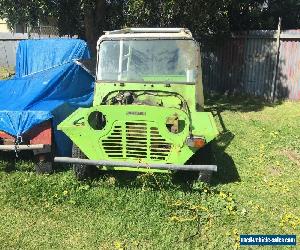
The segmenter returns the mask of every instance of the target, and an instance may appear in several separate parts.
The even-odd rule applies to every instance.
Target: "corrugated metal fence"
[[[300,30],[281,31],[280,37],[279,58],[277,62],[277,55],[278,49],[276,41],[277,37],[276,31],[255,31],[245,34],[233,35],[228,38],[216,41],[205,41],[201,43],[202,47],[202,56],[203,78],[204,88],[206,92],[213,91],[219,93],[238,93],[264,97],[268,99],[275,97],[296,100],[300,100]],[[18,34],[14,35],[6,33],[0,33],[0,66],[13,68],[15,65],[15,58],[16,50],[19,40],[28,39],[28,34]]]
[[[264,97],[267,99],[280,98],[285,98],[295,100],[300,100],[300,30],[281,31],[279,42],[279,49],[277,46],[277,35],[275,31],[254,31],[247,34],[233,35],[229,38],[217,41],[205,41],[201,43],[202,47],[203,75],[204,89],[208,92],[213,91],[219,93],[238,93]],[[277,60],[277,54],[279,50],[279,60]]]

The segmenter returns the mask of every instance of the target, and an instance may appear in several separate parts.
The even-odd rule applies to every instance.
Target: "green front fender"
[[[72,114],[58,126],[58,129],[63,131],[83,152],[89,159],[98,160],[110,160],[134,162],[157,163],[171,163],[184,164],[194,153],[197,149],[188,147],[185,142],[189,134],[190,121],[193,132],[193,135],[204,137],[207,143],[217,137],[218,131],[211,113],[203,112],[193,112],[190,118],[187,113],[178,109],[155,106],[139,105],[100,105],[90,108],[80,108]],[[177,115],[180,120],[184,122],[185,126],[179,133],[175,134],[169,131],[166,125],[167,118]],[[99,129],[92,123],[95,112],[100,112],[104,115],[106,122],[105,126]]]

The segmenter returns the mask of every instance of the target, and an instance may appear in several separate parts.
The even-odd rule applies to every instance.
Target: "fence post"
[[[279,63],[280,47],[280,43],[281,27],[281,23],[282,19],[283,18],[279,17],[277,33],[276,48],[276,58],[274,70],[272,84],[271,94],[271,98],[272,102],[274,102],[276,98],[276,86],[278,70]]]

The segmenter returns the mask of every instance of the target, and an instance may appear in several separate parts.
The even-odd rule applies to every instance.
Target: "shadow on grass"
[[[188,192],[193,191],[193,186],[194,182],[197,178],[193,172],[161,173],[142,173],[138,172],[118,171],[100,171],[99,179],[103,181],[108,182],[113,178],[115,186],[122,188],[128,188],[139,189],[143,188],[160,191],[177,190]]]
[[[216,139],[213,144],[214,146],[214,150],[215,162],[218,167],[218,171],[214,174],[214,178],[212,182],[213,185],[223,184],[235,182],[239,182],[241,180],[235,164],[231,156],[226,153],[226,149],[234,139],[235,135],[230,131],[227,128],[222,117],[222,112],[224,107],[223,104],[220,108],[219,106],[209,111],[214,115],[214,119],[218,119],[220,124],[222,128],[222,131],[220,131],[220,134]],[[262,108],[261,104],[257,105],[252,104],[250,107]],[[237,110],[237,107],[233,108]]]
[[[16,170],[16,158],[14,153],[12,152],[0,152],[1,170],[8,173],[12,172]]]
[[[265,99],[256,97],[242,96],[241,95],[237,96],[216,95],[212,95],[207,97],[205,102],[206,108],[207,111],[211,112],[215,115],[217,115],[223,112],[223,111],[244,112],[257,112],[262,110],[266,107],[274,107],[282,104],[282,100],[279,100],[275,102],[266,101]]]
[[[262,98],[253,97],[245,96],[228,96],[214,95],[216,96],[211,96],[206,99],[206,111],[211,112],[216,120],[218,120],[222,128],[222,131],[220,131],[220,135],[216,139],[213,144],[215,159],[216,163],[218,167],[218,172],[214,176],[212,183],[212,185],[224,184],[229,183],[242,181],[241,180],[235,164],[231,156],[226,153],[226,149],[234,139],[235,135],[230,131],[227,128],[222,116],[222,112],[226,111],[237,112],[258,112],[262,110],[266,107],[274,107],[282,104],[282,101],[270,102]]]
[[[24,151],[18,152],[18,157],[17,157],[15,152],[11,151],[11,152],[0,151],[0,171],[3,171],[8,173],[16,171],[20,171],[33,172],[35,171],[34,167],[35,165],[34,160],[33,162],[34,157],[33,153],[29,151]]]
[[[54,173],[58,173],[65,172],[71,170],[73,170],[72,164],[64,163],[53,163],[53,167]]]
[[[230,155],[225,152],[226,149],[230,144],[234,138],[234,134],[233,134],[228,130],[222,133],[221,133],[214,143],[214,153],[216,165],[218,166],[218,171],[214,174],[214,178],[212,180],[212,185],[225,184],[230,183],[237,182],[241,181],[238,171],[234,162],[234,161]]]

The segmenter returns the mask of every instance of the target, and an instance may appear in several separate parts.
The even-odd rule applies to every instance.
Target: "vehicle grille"
[[[160,160],[166,160],[170,153],[171,148],[171,144],[166,141],[160,134],[158,129],[154,122],[150,123],[140,122],[126,122],[122,123],[118,122],[113,128],[112,132],[105,138],[101,141],[104,150],[108,158],[126,158],[137,159]]]

